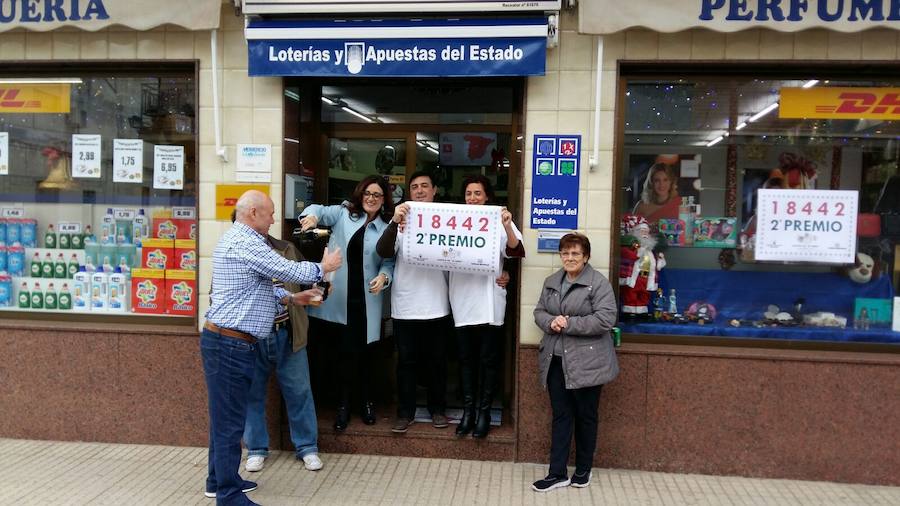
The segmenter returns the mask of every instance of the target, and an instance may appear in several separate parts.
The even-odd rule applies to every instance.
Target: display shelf
[[[67,310],[61,310],[57,309],[53,310],[43,309],[21,308],[14,306],[7,306],[9,307],[0,306],[0,312],[38,314],[55,314],[70,315],[74,314],[81,315],[112,316],[118,316],[161,318],[193,318],[193,315],[182,315],[170,314],[136,313],[129,311],[125,312],[113,311],[103,311]]]

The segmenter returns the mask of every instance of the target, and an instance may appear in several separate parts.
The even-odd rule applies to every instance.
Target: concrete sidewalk
[[[254,501],[267,505],[425,504],[467,506],[476,504],[505,505],[536,504],[639,505],[900,505],[900,488],[844,484],[659,473],[595,468],[592,484],[586,489],[565,488],[538,495],[530,489],[531,482],[544,476],[546,465],[335,454],[322,455],[326,467],[318,472],[307,472],[291,453],[275,452],[262,472],[241,474],[259,483],[259,489],[249,494]],[[206,471],[206,448],[58,442],[0,439],[0,458],[5,464],[6,485],[0,489],[0,505],[215,505],[202,495]]]

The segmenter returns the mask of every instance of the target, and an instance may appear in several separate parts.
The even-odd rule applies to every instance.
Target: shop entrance
[[[470,174],[483,174],[492,181],[498,197],[493,204],[507,206],[522,230],[521,165],[523,147],[521,117],[523,79],[433,80],[334,80],[290,79],[285,81],[285,126],[284,165],[286,192],[284,229],[286,238],[297,225],[297,212],[310,203],[339,204],[349,198],[358,182],[368,175],[383,175],[390,183],[395,204],[405,200],[409,176],[416,171],[428,171],[438,189],[438,202],[463,203],[461,181]],[[389,305],[385,305],[383,337],[375,354],[373,368],[376,384],[372,385],[379,419],[377,426],[388,431],[396,407],[395,374],[396,356]],[[511,409],[502,409],[513,405],[514,351],[517,340],[519,263],[511,261],[506,268],[511,277],[507,294],[506,339],[502,389],[494,404],[494,417],[505,427],[512,427]],[[334,384],[334,359],[327,336],[310,336],[309,352],[313,385],[322,432],[329,432],[336,403]],[[452,330],[447,335],[448,365],[448,414],[453,418],[453,409],[461,407],[455,343]],[[308,258],[320,256],[324,241],[302,244],[301,249]],[[419,412],[426,415],[424,387],[419,389]],[[354,412],[348,433],[362,425]]]

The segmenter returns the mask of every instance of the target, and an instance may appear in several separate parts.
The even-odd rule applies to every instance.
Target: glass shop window
[[[31,67],[8,67],[0,77],[0,311],[18,314],[81,313],[102,320],[112,315],[196,316],[197,223],[196,219],[197,177],[196,158],[197,96],[193,65],[124,73],[110,68],[59,74]]]
[[[900,343],[900,306],[894,297],[900,271],[900,80],[831,78],[824,72],[799,78],[710,77],[658,79],[626,78],[624,89],[624,133],[619,178],[618,282],[623,332],[675,336],[706,336],[789,340]]]

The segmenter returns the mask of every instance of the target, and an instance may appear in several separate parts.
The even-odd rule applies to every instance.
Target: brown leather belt
[[[257,343],[257,339],[250,334],[230,329],[220,327],[211,322],[205,321],[204,328],[218,334],[243,340],[253,344]]]

